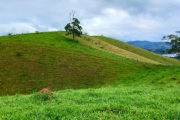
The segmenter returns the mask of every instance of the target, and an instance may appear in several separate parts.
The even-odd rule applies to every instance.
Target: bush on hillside
[[[39,91],[39,92],[34,94],[33,97],[34,99],[42,101],[46,101],[52,99],[54,97],[52,91],[51,90],[47,88],[43,88],[43,89]]]

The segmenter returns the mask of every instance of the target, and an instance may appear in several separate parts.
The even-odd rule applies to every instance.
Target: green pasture
[[[23,119],[35,120],[119,120],[180,120],[180,61],[175,59],[164,57],[144,50],[114,39],[101,36],[90,36],[84,35],[80,38],[71,39],[71,36],[66,36],[64,31],[58,31],[54,32],[40,32],[34,33],[3,36],[0,37],[0,96],[0,120],[25,120]],[[53,95],[43,94],[37,92],[43,88],[48,88],[53,91]]]

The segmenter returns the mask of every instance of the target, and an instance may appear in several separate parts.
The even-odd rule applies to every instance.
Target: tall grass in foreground
[[[57,92],[54,92],[54,97],[49,100],[37,99],[37,94],[31,95],[18,95],[12,96],[0,97],[0,120],[6,120],[4,119],[13,120],[25,119],[44,120],[56,120],[61,119],[68,120],[66,119],[81,120],[90,120],[94,119],[96,120],[100,119],[115,120],[130,120],[134,119],[141,120],[155,120],[153,119],[162,120],[172,120],[176,119],[176,120],[180,119],[180,85],[174,86],[160,86],[138,87],[128,87],[116,88],[118,87],[96,89],[76,90],[65,90]]]

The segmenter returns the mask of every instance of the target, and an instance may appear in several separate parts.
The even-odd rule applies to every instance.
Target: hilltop
[[[157,69],[162,74],[166,73],[166,71],[160,71],[166,69],[165,65],[180,65],[178,60],[165,57],[155,54],[114,39],[101,36],[92,36],[84,35],[80,38],[77,38],[73,41],[70,36],[66,36],[64,31],[59,32],[47,32],[23,34],[4,36],[0,37],[0,83],[1,90],[0,95],[14,94],[19,93],[23,93],[25,94],[34,92],[39,90],[44,87],[48,87],[53,90],[69,89],[92,88],[102,87],[119,84],[122,85],[129,85],[150,83],[154,80],[150,79],[145,82],[137,79],[132,82],[135,76],[140,78],[146,74],[155,74],[150,71]],[[155,81],[153,82],[159,84],[159,81]],[[169,75],[170,78],[177,74],[175,73],[173,76]],[[172,66],[170,69],[174,69]],[[153,77],[159,77],[158,75]],[[139,76],[136,74],[139,73]]]

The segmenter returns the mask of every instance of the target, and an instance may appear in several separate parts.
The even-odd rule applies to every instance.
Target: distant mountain
[[[169,45],[164,42],[157,42],[143,41],[135,40],[137,41],[132,41],[126,42],[132,45],[136,46],[140,48],[145,49],[149,51],[156,52],[154,53],[163,54],[168,52],[165,50],[170,48],[170,45]]]

